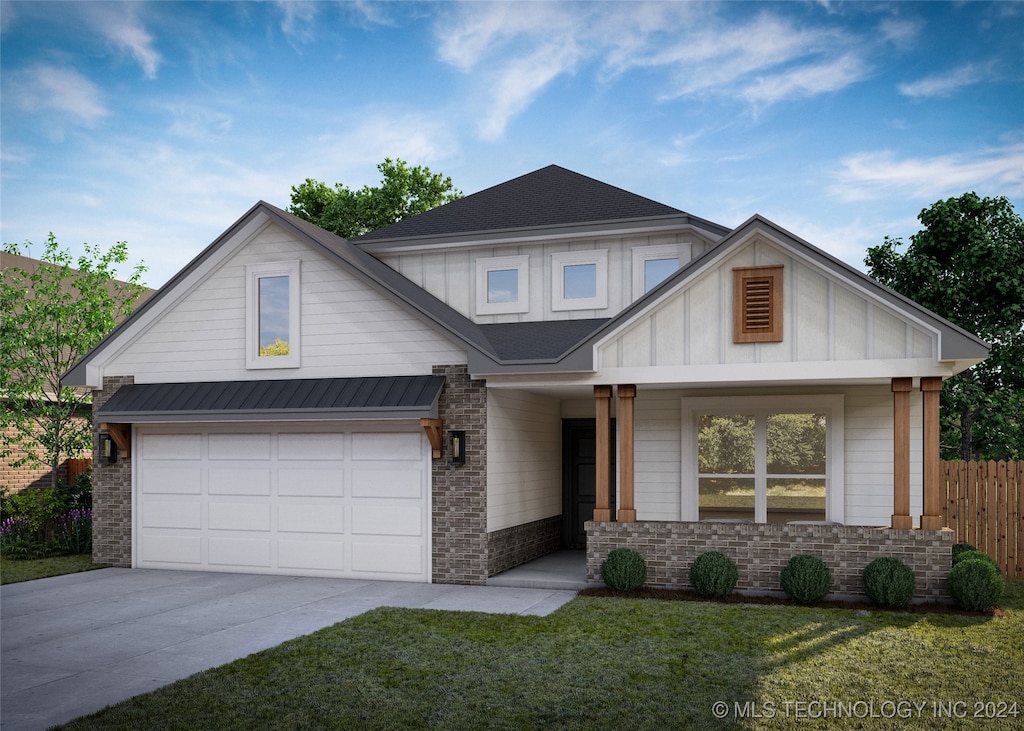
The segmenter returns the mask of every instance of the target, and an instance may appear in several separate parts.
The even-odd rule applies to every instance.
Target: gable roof
[[[352,239],[358,246],[414,240],[417,244],[435,237],[530,229],[544,229],[589,224],[671,218],[678,223],[692,221],[715,234],[722,235],[729,229],[694,217],[680,210],[556,165],[551,165]]]

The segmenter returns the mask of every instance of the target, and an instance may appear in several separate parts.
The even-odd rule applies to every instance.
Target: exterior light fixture
[[[100,456],[112,465],[118,461],[118,448],[116,443],[108,432],[101,432],[99,436]]]
[[[460,465],[465,464],[465,457],[466,441],[465,431],[450,431],[450,438],[451,456],[450,463]]]

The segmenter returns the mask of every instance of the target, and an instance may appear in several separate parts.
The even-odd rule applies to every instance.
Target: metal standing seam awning
[[[443,376],[395,376],[379,377],[143,384],[123,385],[97,412],[97,422],[120,423],[150,423],[386,419],[437,419],[438,402],[445,380]]]

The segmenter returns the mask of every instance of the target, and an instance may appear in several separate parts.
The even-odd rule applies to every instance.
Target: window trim
[[[529,255],[480,258],[475,260],[476,276],[476,315],[484,315],[525,313],[529,311]],[[488,272],[504,270],[517,270],[517,298],[514,302],[494,303],[488,302]]]
[[[783,342],[783,265],[767,265],[765,266],[741,267],[733,268],[733,342],[737,344],[767,342]],[[755,324],[750,321],[758,317],[766,317],[766,325]],[[754,292],[753,287],[762,287],[761,292]]]
[[[608,251],[604,249],[563,252],[555,252],[551,254],[552,273],[551,277],[552,289],[552,311],[563,311],[606,309],[608,298]],[[587,298],[566,298],[565,293],[565,267],[578,265],[595,265],[595,296]]]
[[[680,243],[678,244],[655,245],[642,247],[632,247],[632,276],[633,300],[639,299],[649,291],[645,286],[645,263],[651,260],[678,259],[680,269],[685,266],[692,259],[692,243]],[[650,288],[655,289],[658,284]]]
[[[825,413],[827,418],[826,439],[826,495],[825,520],[842,524],[845,520],[845,437],[844,394],[815,395],[743,396],[715,397],[682,397],[681,444],[681,521],[699,521],[699,500],[698,481],[699,477],[697,416],[701,414],[727,415],[733,414],[782,413]],[[755,496],[756,506],[761,501]],[[755,522],[760,522],[755,512]]]
[[[251,264],[245,266],[246,280],[246,369],[261,369],[296,368],[301,367],[301,263],[298,259],[289,261]],[[259,279],[282,276],[288,277],[289,313],[288,337],[289,354],[285,356],[259,356]]]

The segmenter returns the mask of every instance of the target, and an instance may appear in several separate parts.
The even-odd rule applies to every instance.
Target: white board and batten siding
[[[355,427],[308,425],[137,426],[135,432],[133,550],[135,567],[417,581],[430,581],[430,452],[422,430],[402,431],[390,426],[365,424]]]
[[[937,334],[897,313],[890,307],[781,248],[762,242],[753,242],[688,282],[597,348],[600,369],[676,368],[682,366],[696,370],[707,367],[805,363],[848,363],[852,374],[856,363],[907,361],[933,364],[937,355]],[[784,340],[777,343],[733,343],[732,300],[732,268],[738,267],[782,264],[784,277],[783,320]],[[688,381],[684,371],[677,378]],[[872,369],[866,365],[862,370],[866,374]]]
[[[466,352],[352,273],[274,224],[265,227],[214,271],[188,291],[105,364],[105,375],[135,375],[135,383],[146,383],[287,378],[352,377],[372,375],[430,375],[432,365],[466,363]],[[247,370],[245,354],[246,310],[246,265],[292,260],[301,261],[301,368]]]
[[[710,247],[709,242],[691,231],[662,233],[655,235],[533,242],[526,244],[393,254],[385,252],[377,254],[382,261],[468,318],[481,324],[572,319],[604,318],[614,316],[642,294],[634,292],[634,251],[651,247],[677,246],[681,267]],[[552,254],[595,251],[607,250],[607,307],[600,309],[576,310],[553,309],[552,278],[557,275],[552,262]],[[476,313],[476,288],[486,283],[476,281],[476,261],[482,258],[529,256],[529,303],[527,312],[515,314],[486,315]]]
[[[489,389],[487,413],[487,509],[489,532],[559,515],[562,511],[562,469],[560,401],[554,398],[522,391]]]

